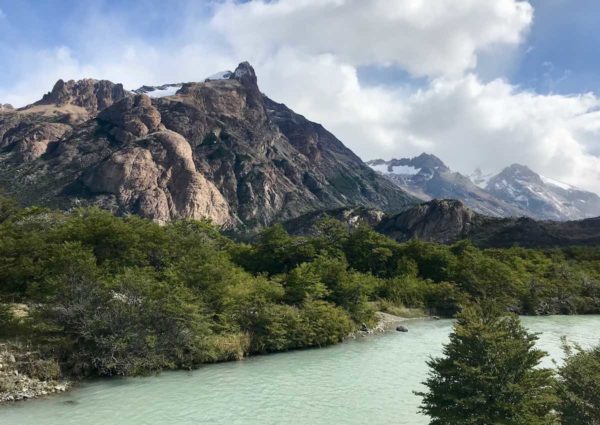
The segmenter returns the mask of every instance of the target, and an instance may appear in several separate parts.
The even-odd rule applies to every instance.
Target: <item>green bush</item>
[[[430,425],[494,424],[516,425],[555,424],[554,408],[556,403],[552,370],[538,368],[545,353],[535,348],[536,336],[527,333],[516,316],[503,316],[497,308],[486,304],[465,309],[459,316],[442,357],[433,359],[428,362],[431,371],[425,384],[429,392],[417,393],[423,397],[422,412],[430,416]]]
[[[587,351],[577,347],[565,347],[567,356],[564,364],[559,370],[559,411],[562,425],[600,425],[600,346]]]

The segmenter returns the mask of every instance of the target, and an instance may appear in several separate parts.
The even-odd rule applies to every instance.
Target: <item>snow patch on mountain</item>
[[[572,186],[554,179],[540,175],[540,177],[544,183],[558,187],[565,190],[577,190],[576,188]]]
[[[386,175],[386,174],[407,175],[414,175],[418,174],[421,170],[421,168],[417,168],[412,166],[394,165],[389,165],[386,163],[382,164],[370,164],[370,167],[377,172]]]
[[[223,71],[216,73],[206,78],[205,81],[220,80],[225,80],[230,79],[233,75],[234,74],[230,71]]]
[[[172,96],[176,94],[178,90],[182,88],[183,84],[179,83],[174,84],[166,84],[159,86],[143,86],[133,91],[134,93],[141,94],[145,94],[152,98],[159,98],[163,97]]]
[[[415,175],[419,173],[419,172],[423,169],[410,166],[392,166],[391,168],[391,172],[395,174]]]

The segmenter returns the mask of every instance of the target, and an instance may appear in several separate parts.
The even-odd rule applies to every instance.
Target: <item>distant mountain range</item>
[[[525,216],[542,220],[574,220],[600,216],[600,197],[594,193],[582,190],[537,174],[524,165],[514,164],[508,167],[497,175],[485,174],[478,169],[470,177],[454,172],[436,156],[423,153],[419,157],[387,160],[379,159],[366,162],[375,170],[411,194],[425,201],[436,199],[458,199],[477,213],[495,217],[516,217]]]

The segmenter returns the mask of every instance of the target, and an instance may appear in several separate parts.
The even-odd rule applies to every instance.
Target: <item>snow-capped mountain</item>
[[[382,174],[406,191],[419,198],[428,201],[432,199],[457,199],[462,201],[473,210],[484,215],[501,217],[526,215],[527,212],[512,204],[495,197],[473,183],[468,177],[453,171],[436,156],[423,153],[419,157],[411,158],[394,159],[387,161],[380,159],[367,162],[374,170]]]
[[[490,179],[486,186],[486,190],[494,196],[528,211],[530,216],[541,219],[560,220],[572,220],[600,216],[600,197],[594,193],[582,190],[561,182],[539,175],[524,165],[514,164],[506,168],[502,172]]]
[[[459,200],[476,212],[485,215],[501,217],[527,216],[532,218],[546,220],[575,220],[600,216],[600,197],[594,193],[582,190],[550,178],[539,175],[524,165],[512,164],[496,176],[478,169],[468,177],[453,171],[438,158],[424,153],[414,158],[393,159],[388,161],[381,159],[366,162],[373,169],[383,175],[414,196],[427,201],[434,199],[455,199]]]

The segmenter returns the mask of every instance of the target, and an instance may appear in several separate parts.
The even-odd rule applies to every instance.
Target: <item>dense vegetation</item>
[[[326,345],[339,342],[356,329],[374,325],[376,309],[395,313],[407,307],[442,316],[454,316],[466,302],[485,298],[506,309],[524,314],[573,313],[600,313],[600,249],[584,248],[544,251],[515,248],[503,250],[479,250],[467,242],[446,246],[414,241],[402,245],[363,226],[350,231],[341,223],[327,219],[320,222],[314,237],[292,237],[279,225],[265,231],[251,244],[239,243],[227,238],[207,222],[181,221],[164,226],[133,216],[120,218],[98,209],[80,209],[65,213],[37,208],[20,209],[8,199],[0,199],[0,339],[32,345],[48,358],[55,359],[65,373],[80,375],[134,375],[167,368],[190,368],[202,363],[237,359],[250,354]],[[28,314],[13,314],[16,308]]]

